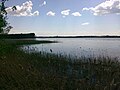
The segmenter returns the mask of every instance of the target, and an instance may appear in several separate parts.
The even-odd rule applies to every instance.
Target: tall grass
[[[17,89],[24,90],[120,90],[120,62],[116,59],[118,58],[105,57],[99,56],[101,57],[95,57],[87,58],[83,56],[79,58],[72,58],[65,55],[42,52],[31,52],[31,48],[30,47],[26,53],[24,50],[18,48],[15,44],[11,44],[5,41],[0,41],[0,90],[19,90]]]

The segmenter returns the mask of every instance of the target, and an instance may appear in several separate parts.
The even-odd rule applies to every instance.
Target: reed
[[[32,90],[120,90],[120,63],[117,58],[106,57],[104,56],[94,57],[90,57],[88,58],[83,56],[79,58],[73,58],[73,57],[61,54],[57,54],[42,52],[38,52],[34,51],[37,49],[33,48],[29,48],[28,46],[27,50],[23,50],[18,47],[15,43],[13,44],[12,42],[12,44],[3,40],[3,42],[1,39],[0,44],[0,90],[15,90],[19,89]]]

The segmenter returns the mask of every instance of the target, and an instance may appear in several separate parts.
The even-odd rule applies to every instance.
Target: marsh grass
[[[93,57],[87,58],[83,56],[79,58],[72,58],[69,56],[61,54],[57,54],[42,52],[32,52],[30,51],[35,50],[34,48],[30,49],[32,48],[26,49],[29,51],[27,52],[26,52],[15,45],[15,43],[10,44],[10,43],[3,40],[4,41],[0,41],[0,90],[19,90],[17,89],[24,90],[120,90],[120,62],[115,58],[101,56],[97,57]]]

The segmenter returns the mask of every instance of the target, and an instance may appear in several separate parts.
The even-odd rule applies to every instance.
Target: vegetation
[[[5,4],[6,1],[9,1],[7,0],[1,0],[0,5],[0,34],[5,34],[9,33],[9,32],[12,27],[12,25],[11,27],[7,21],[7,14]],[[13,10],[16,10],[16,8],[17,7],[13,6]]]
[[[83,56],[78,59],[66,55],[58,54],[53,54],[51,49],[50,48],[51,53],[40,52],[36,52],[34,48],[29,48],[29,47],[25,50],[20,49],[20,46],[28,44],[53,43],[50,41],[41,41],[16,39],[12,40],[2,40],[1,38],[0,43],[0,90],[120,90],[120,63],[117,59],[117,58],[106,57],[102,57],[102,56],[96,58],[96,57],[87,58]],[[7,13],[5,9],[5,2],[8,0],[3,0],[1,1],[0,10],[0,34],[7,33],[8,33],[11,28],[12,28],[7,21]],[[17,9],[14,6],[13,9]]]
[[[102,57],[97,57],[99,58],[92,57],[90,58],[82,57],[78,59],[74,58],[72,58],[69,56],[58,54],[57,55],[52,53],[52,50],[51,53],[40,52],[36,52],[34,48],[29,48],[29,46],[26,50],[22,50],[17,46],[15,46],[19,44],[15,43],[10,43],[7,41],[1,40],[0,43],[0,90],[19,90],[17,89],[24,90],[73,90],[120,90],[120,62],[116,59],[118,58]],[[21,43],[20,45],[24,44],[25,43]],[[30,52],[33,51],[35,52]]]

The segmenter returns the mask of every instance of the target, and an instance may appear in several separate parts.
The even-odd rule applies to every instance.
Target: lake
[[[89,57],[93,56],[96,57],[101,55],[102,56],[118,57],[120,57],[120,38],[39,38],[36,40],[44,40],[59,41],[59,43],[55,43],[43,44],[39,44],[29,46],[31,47],[37,47],[38,52],[39,51],[43,51],[51,53],[57,53],[69,55],[76,57],[84,56]],[[49,50],[52,49],[52,52]]]

